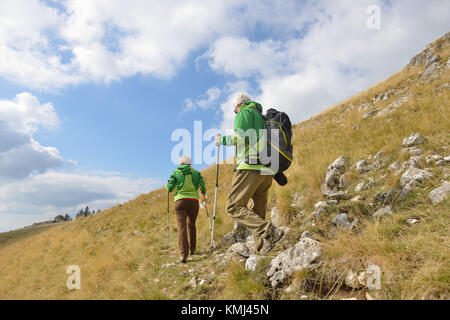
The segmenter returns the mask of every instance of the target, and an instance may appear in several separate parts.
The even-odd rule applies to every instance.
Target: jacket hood
[[[245,103],[242,106],[241,110],[247,108],[254,108],[258,109],[262,114],[262,108],[261,104],[258,103],[253,101],[249,101]]]
[[[184,175],[188,175],[192,173],[191,166],[189,165],[181,165],[176,169],[181,170]]]

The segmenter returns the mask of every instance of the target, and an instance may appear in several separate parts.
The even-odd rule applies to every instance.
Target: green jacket
[[[199,199],[198,192],[199,187],[203,195],[206,193],[205,183],[201,174],[201,173],[195,170],[189,165],[180,165],[171,175],[169,181],[165,187],[167,191],[172,192],[176,186],[175,201],[185,198],[195,199]]]
[[[258,157],[258,151],[264,148],[267,140],[265,134],[261,135],[261,130],[266,128],[264,120],[261,115],[262,111],[262,107],[258,102],[250,101],[242,105],[234,120],[234,134],[227,136],[223,136],[220,142],[222,145],[229,146],[236,145],[236,152],[235,157],[237,164],[237,170],[253,170],[264,171],[271,174],[275,173],[269,168],[263,165],[245,163],[246,158],[252,159],[253,158]]]

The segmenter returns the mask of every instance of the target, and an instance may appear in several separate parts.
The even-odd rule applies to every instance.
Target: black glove
[[[288,182],[287,178],[282,172],[278,172],[280,173],[275,174],[274,178],[277,183],[281,186],[285,186]]]

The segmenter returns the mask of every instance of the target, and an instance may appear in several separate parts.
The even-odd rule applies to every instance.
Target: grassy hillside
[[[449,166],[434,166],[425,164],[426,157],[433,154],[448,156],[450,152],[450,108],[448,60],[450,56],[449,35],[428,46],[441,58],[434,77],[423,77],[426,65],[410,66],[375,86],[330,108],[317,116],[294,126],[294,163],[287,173],[289,184],[283,188],[274,184],[270,192],[269,209],[275,206],[291,232],[271,255],[296,243],[303,231],[310,230],[321,243],[324,251],[323,262],[317,270],[295,273],[291,280],[292,290],[272,289],[264,275],[270,258],[263,259],[255,272],[249,272],[238,260],[221,266],[215,257],[207,254],[190,257],[187,265],[163,266],[177,261],[178,255],[175,218],[172,210],[169,249],[164,251],[167,193],[161,189],[140,196],[136,199],[90,216],[54,226],[47,230],[0,245],[0,299],[241,299],[300,299],[306,295],[309,299],[366,298],[364,289],[356,291],[343,284],[348,270],[362,271],[370,264],[377,264],[383,270],[381,297],[393,299],[448,299],[450,274],[449,225],[450,202],[448,198],[435,206],[428,197],[429,192],[449,180]],[[395,174],[388,166],[397,161],[401,163],[411,158],[407,153],[402,153],[402,140],[414,132],[420,132],[425,138],[421,167],[428,168],[433,177],[416,188],[405,200],[394,205],[394,215],[384,219],[373,219],[372,214],[379,208],[374,202],[375,195],[397,187],[402,174]],[[323,199],[320,189],[328,166],[342,154],[353,164],[360,159],[371,159],[380,151],[385,153],[386,166],[362,175],[353,168],[346,174],[345,189],[350,197],[330,207],[326,215],[312,227],[303,225],[305,218],[314,211],[314,204]],[[215,233],[217,242],[232,229],[232,220],[223,212],[233,173],[231,165],[221,164],[218,210]],[[359,220],[357,231],[341,232],[329,240],[328,232],[333,214],[345,212]],[[69,291],[66,287],[66,267],[77,264],[81,269],[82,290]],[[197,225],[200,250],[207,250],[209,245],[209,230],[205,211],[201,208]],[[211,215],[215,174],[215,167],[210,167],[203,172],[209,191],[209,206]],[[355,185],[373,178],[374,186],[360,192],[354,192]],[[205,280],[205,284],[193,286],[188,284],[194,275]],[[390,90],[397,90],[385,99],[374,103],[374,98]],[[393,109],[392,103],[409,94],[409,100]],[[378,114],[364,118],[364,113],[379,108]],[[410,225],[405,222],[412,218],[419,220],[418,224]],[[361,196],[357,202],[349,200],[356,195]],[[382,114],[391,104],[392,112]],[[365,108],[360,107],[367,103],[372,104]]]

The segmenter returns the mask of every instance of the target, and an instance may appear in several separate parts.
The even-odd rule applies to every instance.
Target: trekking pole
[[[218,186],[219,166],[219,159],[220,153],[219,155],[220,147],[221,146],[218,146],[217,151],[217,155],[216,174],[216,180],[215,189],[214,202],[212,226],[211,233],[211,237],[210,252],[212,253],[214,246],[215,246],[214,241],[214,229],[216,212],[217,200]]]
[[[166,250],[168,250],[169,246],[169,215],[169,192],[167,192],[167,213],[166,228],[167,232],[166,239]]]
[[[210,218],[208,211],[208,209],[205,196],[203,196],[204,204],[208,220],[209,225],[209,229],[211,233],[212,231],[212,230]]]

